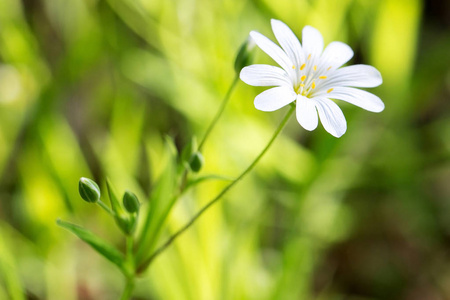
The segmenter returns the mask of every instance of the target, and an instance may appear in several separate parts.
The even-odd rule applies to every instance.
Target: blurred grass
[[[374,114],[343,104],[349,130],[340,140],[327,135],[322,128],[309,133],[293,120],[253,174],[243,182],[160,257],[137,286],[136,299],[446,299],[450,297],[450,239],[450,162],[450,109],[449,6],[445,2],[393,0],[300,1],[278,0],[221,1],[76,0],[1,0],[0,7],[0,298],[31,299],[115,299],[122,288],[120,273],[80,242],[54,225],[57,217],[77,221],[120,247],[124,246],[112,222],[103,212],[84,203],[77,194],[77,180],[84,175],[103,182],[108,175],[122,192],[127,187],[144,200],[164,168],[164,135],[173,136],[179,149],[194,135],[201,137],[234,76],[233,57],[251,29],[272,37],[269,18],[284,20],[298,36],[306,23],[322,31],[326,43],[336,40],[347,42],[355,51],[354,63],[372,64],[381,71],[385,84],[373,90],[387,104],[384,113]],[[283,113],[262,113],[253,108],[253,98],[261,89],[240,84],[204,151],[206,164],[202,174],[216,173],[235,177],[257,154],[267,140]],[[223,181],[201,185],[177,203],[159,244],[170,231],[176,230],[224,185]],[[259,49],[256,61],[272,63]]]

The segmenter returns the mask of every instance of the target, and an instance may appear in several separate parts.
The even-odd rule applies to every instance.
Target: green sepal
[[[248,38],[241,46],[236,57],[234,65],[235,72],[239,74],[242,68],[251,64],[253,60],[254,54],[253,47],[254,49],[255,43],[251,38],[252,37],[248,37]]]
[[[129,272],[128,271],[125,265],[125,257],[121,252],[111,245],[104,241],[100,238],[90,231],[84,228],[74,224],[58,219],[57,222],[58,225],[66,229],[74,234],[89,245],[96,251],[101,255],[121,269],[125,273]]]
[[[121,206],[121,205],[117,197],[114,187],[109,179],[108,178],[106,182],[107,184],[107,188],[109,197],[111,204],[112,209],[114,213],[114,216],[116,223],[123,232],[128,235],[132,234],[134,230],[135,224],[131,221],[129,217]]]
[[[193,136],[190,141],[186,144],[181,153],[181,163],[184,164],[188,164],[191,157],[194,152],[198,150],[197,140],[195,136]]]
[[[111,205],[113,211],[117,214],[122,212],[122,207],[121,209],[120,203],[116,195],[116,193],[112,183],[111,182],[109,178],[106,181],[108,193]]]

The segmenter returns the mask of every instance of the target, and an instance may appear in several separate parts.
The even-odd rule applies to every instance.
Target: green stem
[[[129,270],[128,274],[124,274],[126,278],[126,284],[124,290],[120,299],[123,300],[127,300],[131,298],[134,289],[135,277],[135,267],[133,251],[133,247],[134,243],[133,236],[126,236],[126,258],[128,265],[128,269],[126,270]]]
[[[284,127],[295,109],[295,105],[291,105],[290,109],[265,147],[262,151],[248,167],[232,182],[228,185],[214,198],[204,206],[181,228],[175,233],[147,259],[137,269],[138,273],[142,272],[149,266],[151,262],[167,248],[183,233],[193,225],[197,219],[213,205],[217,202],[237,183],[254,168],[273,143]]]
[[[133,236],[129,235],[131,236],[126,236],[126,256],[130,263],[133,263],[132,267],[134,268],[133,258],[134,260],[133,253],[133,247],[134,243]]]
[[[239,79],[239,77],[237,73],[225,96],[218,111],[217,112],[213,120],[210,124],[202,140],[199,145],[198,150],[199,151],[201,151],[204,145],[212,130],[215,126],[217,122],[220,118],[223,112],[229,101],[231,95]]]
[[[100,200],[99,199],[96,203],[109,214],[113,217],[115,216],[114,212],[103,202]]]
[[[134,286],[134,276],[130,277],[128,277],[127,280],[125,288],[122,294],[120,299],[123,300],[129,300],[131,297],[133,292]]]

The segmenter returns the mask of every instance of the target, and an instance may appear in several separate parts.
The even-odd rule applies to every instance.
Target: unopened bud
[[[251,37],[248,37],[247,39],[241,46],[236,57],[234,67],[236,72],[238,73],[240,72],[242,68],[251,64],[253,60],[254,52],[253,54],[253,49],[255,45],[255,43]]]
[[[192,154],[190,159],[189,162],[190,167],[193,172],[199,172],[202,167],[204,163],[204,159],[202,154],[200,152],[196,152]]]
[[[138,199],[136,195],[133,193],[127,190],[124,194],[123,197],[123,204],[128,213],[134,213],[139,211],[140,204]]]
[[[86,201],[90,203],[94,203],[98,201],[99,200],[101,195],[99,186],[92,180],[88,178],[82,177],[79,181],[79,193],[82,198]]]

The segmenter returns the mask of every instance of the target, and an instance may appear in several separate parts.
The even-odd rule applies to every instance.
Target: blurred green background
[[[114,223],[97,207],[83,202],[76,191],[79,177],[92,177],[103,184],[108,175],[121,191],[128,188],[145,201],[164,166],[164,135],[171,135],[181,149],[193,135],[201,138],[234,77],[233,63],[237,49],[253,29],[273,39],[269,19],[282,19],[300,38],[302,26],[310,24],[322,32],[326,44],[334,40],[346,42],[356,51],[351,63],[372,64],[381,71],[385,83],[371,92],[380,96],[387,106],[381,114],[374,114],[340,102],[348,122],[348,132],[339,140],[326,133],[321,126],[311,133],[302,129],[294,118],[255,171],[242,182],[162,255],[137,284],[134,299],[392,299],[419,300],[450,299],[450,5],[448,1],[392,0],[241,0],[0,0],[0,299],[116,299],[124,286],[120,272],[74,236],[55,225],[57,217],[83,225],[123,249],[124,243]],[[253,108],[253,99],[262,89],[240,83],[204,150],[206,164],[201,174],[237,175],[260,152],[285,112],[263,113]],[[226,183],[212,180],[179,200],[166,225],[167,231],[158,243],[183,224]],[[273,63],[258,49],[256,62]]]

